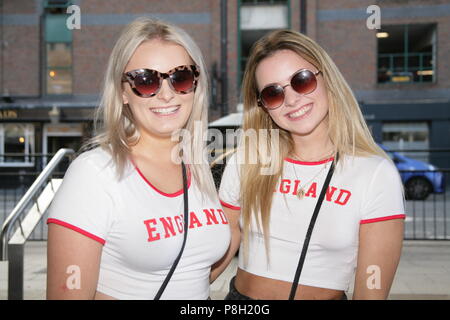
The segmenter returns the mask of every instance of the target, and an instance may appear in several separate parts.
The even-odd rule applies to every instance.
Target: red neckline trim
[[[334,160],[334,157],[332,157],[328,159],[323,160],[314,162],[309,162],[296,160],[288,157],[286,157],[285,160],[292,163],[296,164],[305,165],[318,165],[326,163]]]
[[[184,193],[183,187],[181,190],[180,190],[174,193],[167,193],[160,190],[151,183],[143,174],[134,162],[132,162],[136,170],[141,177],[149,186],[160,194],[167,197],[176,197]],[[191,182],[191,173],[189,169],[188,170],[188,189],[189,189]]]

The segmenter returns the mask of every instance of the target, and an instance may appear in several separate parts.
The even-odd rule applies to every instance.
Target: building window
[[[429,152],[424,150],[429,150],[429,128],[427,122],[409,122],[403,123],[383,123],[383,145],[394,151],[398,151],[408,157],[411,157],[422,161],[429,162]],[[410,150],[410,151],[402,153],[401,150]],[[423,150],[420,152],[415,152],[412,150]]]
[[[55,154],[62,148],[69,148],[78,151],[81,147],[84,130],[82,123],[61,123],[51,124],[44,124],[43,130],[42,151],[44,155],[43,160],[43,166],[47,165],[47,154]]]
[[[239,36],[238,41],[239,53],[238,62],[239,60],[238,71],[238,88],[240,86],[245,68],[252,45],[259,39],[267,33],[276,29],[289,28],[290,26],[290,0],[241,0],[239,3]]]
[[[66,12],[66,8],[71,5],[71,1],[65,0],[45,0],[44,3],[44,7],[47,13],[56,14],[65,14]]]
[[[68,94],[72,93],[72,63],[71,44],[67,43],[47,43],[47,94]]]
[[[66,20],[68,16],[65,9],[70,5],[69,1],[52,0],[45,3],[45,81],[45,93],[51,95],[72,94],[72,32],[66,27]]]
[[[34,126],[30,124],[9,123],[7,124],[0,124],[0,166],[34,166],[34,158],[29,155],[34,153]]]
[[[413,25],[400,25],[384,26],[377,32],[378,44],[378,83],[402,83],[425,82],[431,82],[435,81],[436,65],[435,61],[436,41],[436,24],[415,24]]]
[[[286,4],[287,1],[285,0],[241,0],[242,4],[281,4]]]

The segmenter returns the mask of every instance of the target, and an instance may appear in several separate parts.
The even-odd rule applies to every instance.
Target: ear
[[[123,90],[122,96],[123,104],[128,104],[129,102],[128,96],[125,90]]]

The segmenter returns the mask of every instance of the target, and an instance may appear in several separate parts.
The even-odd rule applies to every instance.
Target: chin
[[[162,128],[158,128],[158,130],[156,131],[154,131],[156,135],[163,137],[169,137],[173,134],[179,130],[183,128],[183,126],[170,126],[172,127]]]
[[[326,118],[321,119],[323,120],[310,121],[302,123],[300,123],[296,126],[290,126],[286,129],[292,133],[293,134],[301,136],[307,136],[315,132],[315,131],[325,129],[324,127],[326,127],[327,123]]]
[[[155,125],[150,127],[148,126],[141,129],[142,130],[146,133],[146,135],[157,138],[169,138],[177,131],[183,127],[180,125],[159,125],[159,126],[155,124]]]
[[[177,130],[184,128],[188,120],[188,116],[181,116],[183,117],[178,117],[175,119],[162,119],[156,122],[152,126],[154,130],[162,133],[169,134]]]

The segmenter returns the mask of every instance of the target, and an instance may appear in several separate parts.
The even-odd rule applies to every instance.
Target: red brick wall
[[[92,0],[88,1],[83,1],[81,7],[81,20],[82,24],[80,30],[74,30],[74,38],[73,42],[74,52],[74,94],[93,94],[98,93],[101,88],[101,84],[109,55],[124,25],[83,25],[83,14],[119,14],[123,13],[130,14],[168,13],[172,14],[177,13],[191,13],[202,12],[211,13],[211,2],[199,0],[171,1],[164,2],[152,0],[122,1],[114,0],[108,1],[108,6],[104,7],[104,2],[99,0]],[[189,35],[193,38],[202,51],[208,66],[210,66],[212,59],[211,55],[213,34],[214,30],[209,25],[197,24],[191,24],[187,25],[177,25],[186,30]],[[91,79],[89,82],[84,79]]]
[[[450,88],[450,44],[448,40],[450,36],[450,17],[438,17],[395,19],[383,18],[383,8],[401,7],[405,5],[405,1],[393,0],[374,1],[370,0],[341,0],[337,9],[335,0],[318,0],[316,10],[366,9],[371,4],[379,4],[381,11],[381,25],[432,23],[438,23],[437,36],[437,79],[436,83],[422,84],[377,84],[377,45],[376,30],[369,30],[366,26],[366,20],[318,21],[317,16],[315,21],[308,21],[309,34],[325,49],[335,62],[353,90],[394,90],[398,89],[405,90],[423,90],[437,88]],[[437,1],[411,0],[406,3],[413,6],[425,5],[450,4],[448,0]],[[309,5],[308,10],[314,10],[313,5]],[[313,13],[309,12],[308,19],[310,19]]]
[[[101,85],[108,57],[123,25],[83,25],[83,14],[121,14],[160,13],[164,14],[205,13],[210,14],[211,24],[191,24],[181,25],[196,41],[203,53],[210,71],[215,61],[220,76],[220,1],[190,0],[171,1],[145,0],[124,1],[120,0],[108,0],[106,6],[104,0],[82,0],[81,5],[81,30],[73,30],[73,94],[98,94],[101,89]],[[377,43],[374,30],[367,30],[366,20],[319,21],[318,16],[321,10],[365,9],[372,4],[377,4],[383,8],[399,7],[406,4],[404,0],[341,0],[338,3],[334,0],[307,1],[307,34],[323,46],[334,60],[354,90],[373,91],[388,89],[406,88],[401,85],[377,85],[376,80],[376,65]],[[3,63],[0,67],[4,80],[0,86],[8,89],[11,95],[28,96],[40,95],[40,67],[42,63],[40,55],[42,44],[40,40],[40,29],[39,25],[7,25],[2,28],[4,42]],[[438,23],[437,38],[438,51],[437,62],[437,82],[433,84],[415,84],[408,86],[410,90],[433,88],[445,89],[450,87],[450,17],[410,18],[402,20],[382,18],[382,24],[427,23]],[[228,0],[228,44],[227,60],[228,80],[228,95],[227,100],[230,112],[234,112],[239,99],[240,91],[237,81],[238,59],[238,13],[237,0]],[[36,18],[42,11],[39,1],[23,0],[3,0],[3,11],[4,15],[17,14],[26,14]],[[300,2],[291,0],[291,27],[297,31],[300,27]],[[407,5],[431,5],[429,0],[409,0]],[[220,111],[210,111],[210,121],[220,116]],[[450,0],[436,0],[431,4],[449,4]],[[218,88],[220,94],[220,82]]]
[[[40,50],[39,37],[40,30],[39,26],[31,25],[6,25],[0,26],[3,37],[3,48],[0,44],[0,50],[2,50],[2,61],[0,61],[0,71],[3,75],[3,81],[0,85],[4,92],[0,92],[2,94],[8,91],[10,95],[21,95],[34,96],[39,94],[39,84],[40,80],[39,63]],[[18,14],[30,15],[36,13],[35,1],[21,0],[14,1],[10,0],[2,1],[3,5],[3,15]]]

